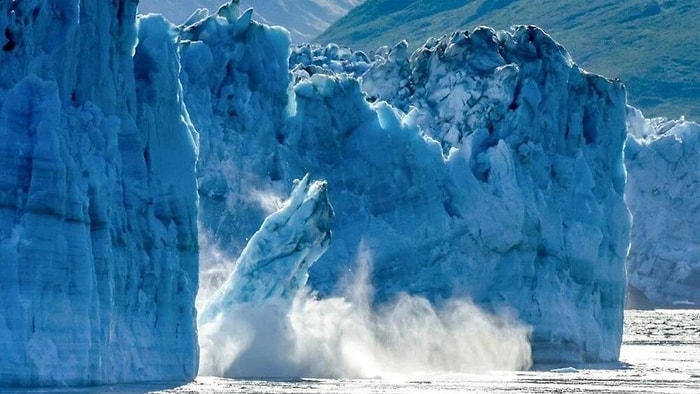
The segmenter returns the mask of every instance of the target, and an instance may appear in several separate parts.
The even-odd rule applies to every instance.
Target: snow
[[[326,253],[310,268],[308,285],[322,298],[342,295],[364,249],[373,261],[369,281],[375,290],[374,305],[382,305],[405,293],[419,295],[438,306],[450,299],[471,299],[484,310],[512,309],[519,320],[533,327],[534,360],[609,361],[618,359],[621,337],[625,279],[624,261],[629,245],[630,217],[623,198],[625,179],[622,152],[625,135],[625,94],[621,84],[580,70],[565,51],[540,30],[526,26],[505,33],[483,28],[430,41],[410,56],[403,46],[368,56],[331,45],[324,48],[304,46],[289,52],[284,33],[251,21],[243,31],[234,17],[204,20],[182,29],[183,85],[187,105],[202,139],[199,178],[202,237],[229,258],[234,260],[275,203],[288,194],[290,181],[307,173],[328,183],[328,196],[336,214],[333,239]],[[216,286],[217,278],[208,278],[203,280]]]
[[[186,118],[177,80],[178,65],[173,37],[166,35],[171,26],[159,19],[142,20],[140,44],[136,47],[135,2],[121,0],[118,7],[99,6],[96,2],[28,1],[5,3],[0,23],[5,35],[0,61],[0,147],[3,171],[0,180],[0,298],[0,385],[78,385],[157,380],[189,380],[198,372],[194,300],[197,288],[198,256],[196,219],[195,156],[195,133]]]
[[[626,200],[633,214],[632,244],[628,260],[629,281],[631,286],[638,290],[654,305],[660,307],[682,306],[691,307],[700,303],[700,218],[697,213],[700,206],[697,196],[700,192],[700,127],[697,123],[683,120],[670,120],[662,118],[647,119],[637,110],[629,107],[628,126],[630,131],[625,150],[625,158],[628,174],[628,182]]]

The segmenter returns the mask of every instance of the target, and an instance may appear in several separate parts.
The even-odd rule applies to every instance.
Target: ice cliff
[[[178,80],[179,62],[169,24],[158,17],[141,20],[137,45],[136,0],[120,0],[107,3],[91,1],[25,0],[0,2],[0,119],[0,324],[0,385],[75,385],[162,380],[186,380],[195,377],[198,365],[194,302],[198,280],[198,252],[196,219],[195,146],[196,134],[186,115]]]
[[[25,0],[0,2],[0,26],[4,34],[0,55],[0,146],[3,172],[0,176],[0,376],[1,385],[66,385],[191,378],[198,372],[194,301],[198,283],[198,235],[228,258],[238,257],[263,222],[263,234],[286,235],[269,230],[280,217],[264,218],[282,208],[293,180],[308,174],[327,183],[310,185],[304,180],[289,202],[327,200],[334,205],[333,242],[323,237],[329,224],[300,206],[288,234],[298,245],[278,243],[280,250],[254,249],[266,236],[256,235],[239,262],[237,281],[227,283],[227,294],[276,294],[308,283],[322,297],[339,295],[364,256],[371,256],[374,303],[381,304],[407,293],[440,305],[467,298],[486,310],[507,309],[533,329],[533,352],[537,361],[615,361],[620,348],[625,277],[624,260],[629,244],[630,219],[623,197],[625,179],[621,152],[625,136],[625,99],[622,84],[580,71],[565,51],[540,30],[525,26],[505,33],[483,28],[430,41],[411,55],[403,44],[370,56],[336,47],[290,49],[288,32],[251,21],[251,11],[240,15],[234,0],[211,15],[203,10],[177,29],[157,15],[136,20],[136,0],[108,2]],[[258,278],[254,267],[269,256],[301,260],[293,272],[271,269]]]
[[[630,133],[625,150],[625,158],[628,174],[628,186],[626,199],[633,214],[632,243],[628,260],[629,281],[632,290],[640,293],[641,299],[651,306],[672,307],[700,306],[700,199],[700,125],[685,120],[645,119],[640,112],[630,108],[628,119]],[[644,306],[633,302],[631,306]]]
[[[310,270],[309,285],[323,296],[338,294],[357,263],[360,248],[373,258],[372,284],[376,290],[375,304],[387,301],[404,292],[424,296],[436,304],[452,298],[470,298],[485,309],[512,308],[520,319],[534,327],[533,350],[536,361],[615,361],[620,348],[625,281],[624,259],[629,245],[630,217],[623,198],[625,179],[622,151],[625,135],[625,94],[621,84],[580,70],[561,47],[537,28],[521,27],[507,33],[484,28],[432,40],[411,55],[404,44],[369,56],[333,46],[289,48],[287,32],[251,21],[248,13],[240,16],[232,3],[211,16],[203,14],[182,27],[180,46],[184,100],[202,137],[198,175],[201,202],[200,223],[203,235],[229,256],[237,256],[267,214],[276,210],[292,180],[306,173],[326,180],[336,215],[329,249]]]

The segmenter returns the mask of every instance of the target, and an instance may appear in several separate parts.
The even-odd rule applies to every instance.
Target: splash
[[[368,280],[371,265],[366,258],[360,261],[357,277],[349,286],[344,296],[320,299],[308,288],[301,289],[292,300],[279,298],[269,299],[261,304],[244,304],[236,305],[213,321],[200,327],[202,357],[200,365],[201,374],[228,377],[294,377],[349,378],[388,377],[444,372],[474,373],[497,370],[525,370],[532,364],[529,337],[531,330],[508,313],[490,314],[466,300],[451,300],[436,308],[425,298],[403,294],[392,301],[378,306],[372,306],[372,288]]]
[[[373,301],[374,290],[371,285],[372,255],[361,245],[359,249],[355,276],[342,282],[347,284],[345,295],[321,299],[307,285],[308,269],[329,247],[333,211],[328,201],[325,182],[312,182],[308,176],[297,182],[289,200],[277,211],[269,216],[247,245],[228,278],[215,293],[204,288],[200,294],[209,294],[199,315],[200,374],[227,377],[305,377],[356,378],[442,372],[478,372],[490,370],[514,370],[528,368],[532,362],[529,341],[530,329],[507,313],[489,314],[466,300],[451,300],[436,307],[424,298],[404,294],[387,303],[377,304]],[[231,267],[222,254],[212,251],[201,254],[215,260],[206,266]]]

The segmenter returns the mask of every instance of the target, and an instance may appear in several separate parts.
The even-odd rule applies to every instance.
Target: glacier
[[[532,328],[532,356],[536,362],[614,361],[619,355],[631,218],[623,197],[626,178],[623,159],[627,114],[623,84],[581,70],[564,50],[539,28],[524,26],[502,33],[484,27],[431,40],[411,54],[404,42],[368,55],[335,46],[291,48],[287,30],[254,22],[251,11],[240,13],[236,1],[227,2],[216,13],[200,12],[178,27],[156,14],[136,18],[136,0],[117,0],[113,5],[85,1],[25,0],[3,3],[0,24],[5,33],[0,54],[0,143],[5,171],[1,174],[0,297],[0,385],[80,385],[143,381],[183,381],[197,375],[199,354],[195,302],[199,284],[223,288],[201,312],[204,325],[233,306],[280,297],[300,314],[348,309],[343,297],[354,277],[362,276],[374,293],[365,303],[369,311],[423,311],[445,324],[452,317],[507,312],[517,321]],[[237,264],[233,276],[214,274],[209,261],[199,262],[200,245],[206,245]],[[293,209],[300,216],[278,233],[271,229]],[[529,331],[518,324],[514,330],[519,350]],[[254,268],[268,257],[285,264]],[[508,365],[527,366],[518,353]],[[499,321],[476,330],[510,325]],[[259,248],[266,240],[280,248]],[[312,290],[309,303],[298,300]],[[455,308],[454,300],[470,300]]]
[[[4,33],[0,55],[0,147],[3,172],[0,178],[0,356],[0,385],[79,385],[158,380],[186,381],[197,375],[198,361],[194,301],[198,285],[197,201],[195,167],[197,134],[187,117],[178,80],[179,64],[168,22],[157,18],[141,20],[137,39],[136,1],[120,0],[111,5],[90,1],[22,1],[1,2],[0,27]]]
[[[632,244],[628,259],[628,267],[630,288],[638,294],[638,299],[632,299],[631,306],[674,307],[697,307],[700,303],[700,210],[700,202],[697,197],[700,192],[700,124],[684,120],[670,120],[662,118],[645,119],[640,111],[629,107],[628,120],[629,135],[625,149],[625,159],[628,176],[626,200],[634,216],[632,231]]]
[[[629,245],[630,215],[623,198],[625,179],[622,150],[626,135],[625,93],[622,84],[578,69],[564,49],[538,28],[522,26],[509,33],[482,28],[432,40],[411,55],[403,44],[368,55],[335,46],[290,48],[286,31],[254,22],[231,2],[214,14],[192,19],[180,31],[184,99],[201,139],[198,172],[201,235],[226,255],[234,259],[245,247],[247,234],[253,234],[289,192],[291,181],[308,173],[327,182],[335,216],[332,241],[326,253],[310,268],[308,284],[321,298],[340,295],[363,249],[373,258],[370,282],[375,288],[374,304],[389,302],[404,293],[422,296],[437,306],[453,298],[471,299],[483,309],[512,308],[520,320],[533,326],[532,346],[535,361],[613,361],[619,356],[626,276],[624,261]],[[201,279],[215,286],[226,278]]]

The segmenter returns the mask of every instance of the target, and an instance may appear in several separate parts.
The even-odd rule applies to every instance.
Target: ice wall
[[[519,311],[520,317],[534,326],[533,348],[536,361],[563,359],[613,360],[619,350],[625,277],[624,260],[629,243],[629,215],[622,199],[625,182],[621,151],[625,136],[624,95],[622,84],[580,71],[563,49],[537,28],[521,27],[508,34],[483,28],[430,41],[410,55],[401,43],[376,60],[362,76],[362,87],[371,100],[385,100],[407,113],[402,122],[416,124],[426,136],[440,144],[443,164],[437,156],[427,172],[415,164],[427,162],[429,155],[411,148],[390,149],[397,139],[384,143],[383,151],[398,150],[392,164],[393,173],[379,173],[377,184],[368,187],[363,197],[376,193],[368,202],[369,214],[393,230],[376,233],[368,243],[376,245],[374,283],[389,283],[412,292],[427,293],[433,300],[463,294],[483,305],[510,305]],[[397,237],[388,244],[380,244],[387,232]],[[319,261],[316,272],[322,277],[325,260]],[[332,198],[339,218],[344,209]],[[397,175],[396,168],[408,169]],[[367,231],[356,237],[368,238]],[[383,287],[390,294],[394,289]]]
[[[534,326],[533,350],[536,361],[616,360],[620,348],[625,280],[624,260],[629,244],[630,217],[622,197],[625,183],[622,148],[625,137],[625,96],[622,84],[581,71],[558,44],[537,28],[521,27],[509,33],[482,28],[430,41],[411,56],[402,44],[371,57],[332,46],[321,48],[303,47],[292,52],[292,75],[287,70],[288,38],[283,31],[256,24],[230,6],[183,28],[181,46],[185,99],[202,139],[199,168],[202,232],[229,256],[237,256],[247,238],[288,191],[286,184],[306,173],[328,180],[329,198],[335,209],[334,240],[326,254],[311,268],[309,283],[324,296],[342,291],[345,276],[355,268],[361,244],[374,257],[372,279],[378,304],[404,292],[421,295],[438,304],[453,297],[473,299],[485,309],[513,308],[520,319]]]
[[[628,174],[628,184],[626,199],[633,214],[632,243],[628,260],[629,283],[656,307],[691,307],[700,305],[700,213],[700,124],[683,120],[645,119],[639,111],[629,107],[628,124],[630,133],[625,149],[625,158]],[[631,307],[641,306],[633,303]]]
[[[210,16],[206,12],[181,30],[179,51],[183,70],[181,79],[189,112],[200,134],[199,158],[197,175],[200,198],[199,221],[203,241],[214,240],[210,247],[222,250],[230,256],[237,257],[266,216],[276,211],[289,193],[288,186],[293,179],[301,178],[304,174],[284,179],[273,171],[276,158],[276,150],[266,148],[278,146],[276,136],[284,127],[286,116],[290,78],[288,70],[289,34],[281,28],[273,28],[251,21],[252,11],[240,16],[237,4],[232,1]],[[204,288],[217,288],[227,278],[229,267],[204,267],[202,277]]]
[[[197,374],[197,351],[194,300],[197,289],[198,253],[196,220],[195,133],[183,108],[178,77],[179,65],[169,24],[158,18],[142,20],[138,47],[135,22],[136,0],[120,0],[111,2],[46,0],[0,1],[0,28],[4,33],[0,43],[0,153],[2,171],[0,186],[0,385],[75,385],[162,380],[188,380]]]

